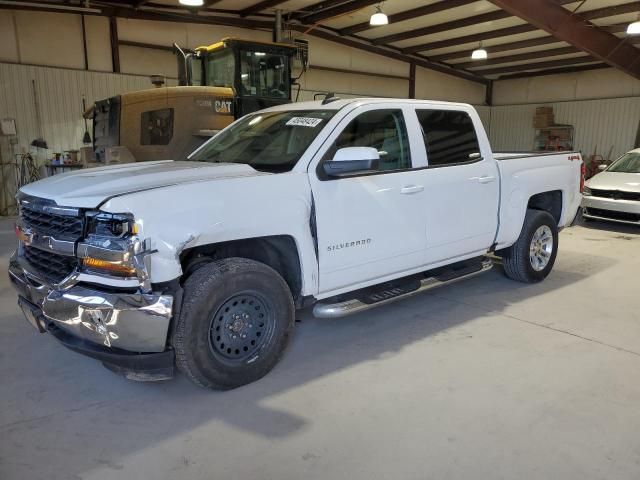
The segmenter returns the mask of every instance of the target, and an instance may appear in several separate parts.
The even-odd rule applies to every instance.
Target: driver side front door
[[[403,109],[374,106],[357,108],[343,120],[329,139],[318,168],[308,172],[315,201],[318,241],[320,295],[336,294],[343,290],[350,290],[389,279],[401,273],[421,266],[424,260],[425,236],[425,224],[420,213],[424,200],[424,188],[416,182],[412,152],[411,138],[418,138],[419,128],[414,124],[407,125]],[[322,161],[330,160],[337,150],[346,147],[375,147],[381,156],[378,170],[339,178],[328,178],[322,174]]]

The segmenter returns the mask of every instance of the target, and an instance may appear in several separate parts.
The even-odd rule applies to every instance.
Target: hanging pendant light
[[[370,18],[370,25],[373,26],[377,26],[386,25],[389,23],[387,15],[382,12],[381,5],[377,5],[379,6],[376,6],[376,11]]]
[[[629,35],[636,35],[640,34],[640,14],[637,21],[636,19],[636,21],[629,24],[627,28],[626,33]]]
[[[487,51],[483,48],[482,43],[481,41],[478,49],[476,49],[472,52],[471,59],[474,60],[484,60],[488,58],[488,56]]]

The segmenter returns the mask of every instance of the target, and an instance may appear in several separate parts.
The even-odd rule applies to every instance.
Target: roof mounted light
[[[204,2],[203,0],[179,0],[179,3],[186,6],[196,7],[201,6],[205,3]]]
[[[639,35],[640,33],[640,14],[637,21],[636,19],[636,21],[629,24],[627,28],[626,33],[629,35]]]
[[[480,48],[476,49],[472,52],[471,59],[474,60],[484,60],[488,58],[488,54],[486,50],[482,47],[482,42],[480,42],[479,47]]]
[[[370,18],[370,25],[373,26],[379,26],[386,25],[389,23],[387,15],[382,12],[381,5],[377,5],[376,7],[376,11]]]

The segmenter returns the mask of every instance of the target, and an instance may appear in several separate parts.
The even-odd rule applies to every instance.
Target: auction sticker
[[[285,123],[288,126],[302,126],[314,128],[321,123],[323,119],[316,118],[302,117],[294,117]]]

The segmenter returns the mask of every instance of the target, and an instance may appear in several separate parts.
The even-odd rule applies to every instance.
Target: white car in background
[[[640,149],[636,149],[625,154],[614,162],[603,171],[589,179],[584,190],[582,205],[584,218],[619,222],[629,224],[640,225]]]

